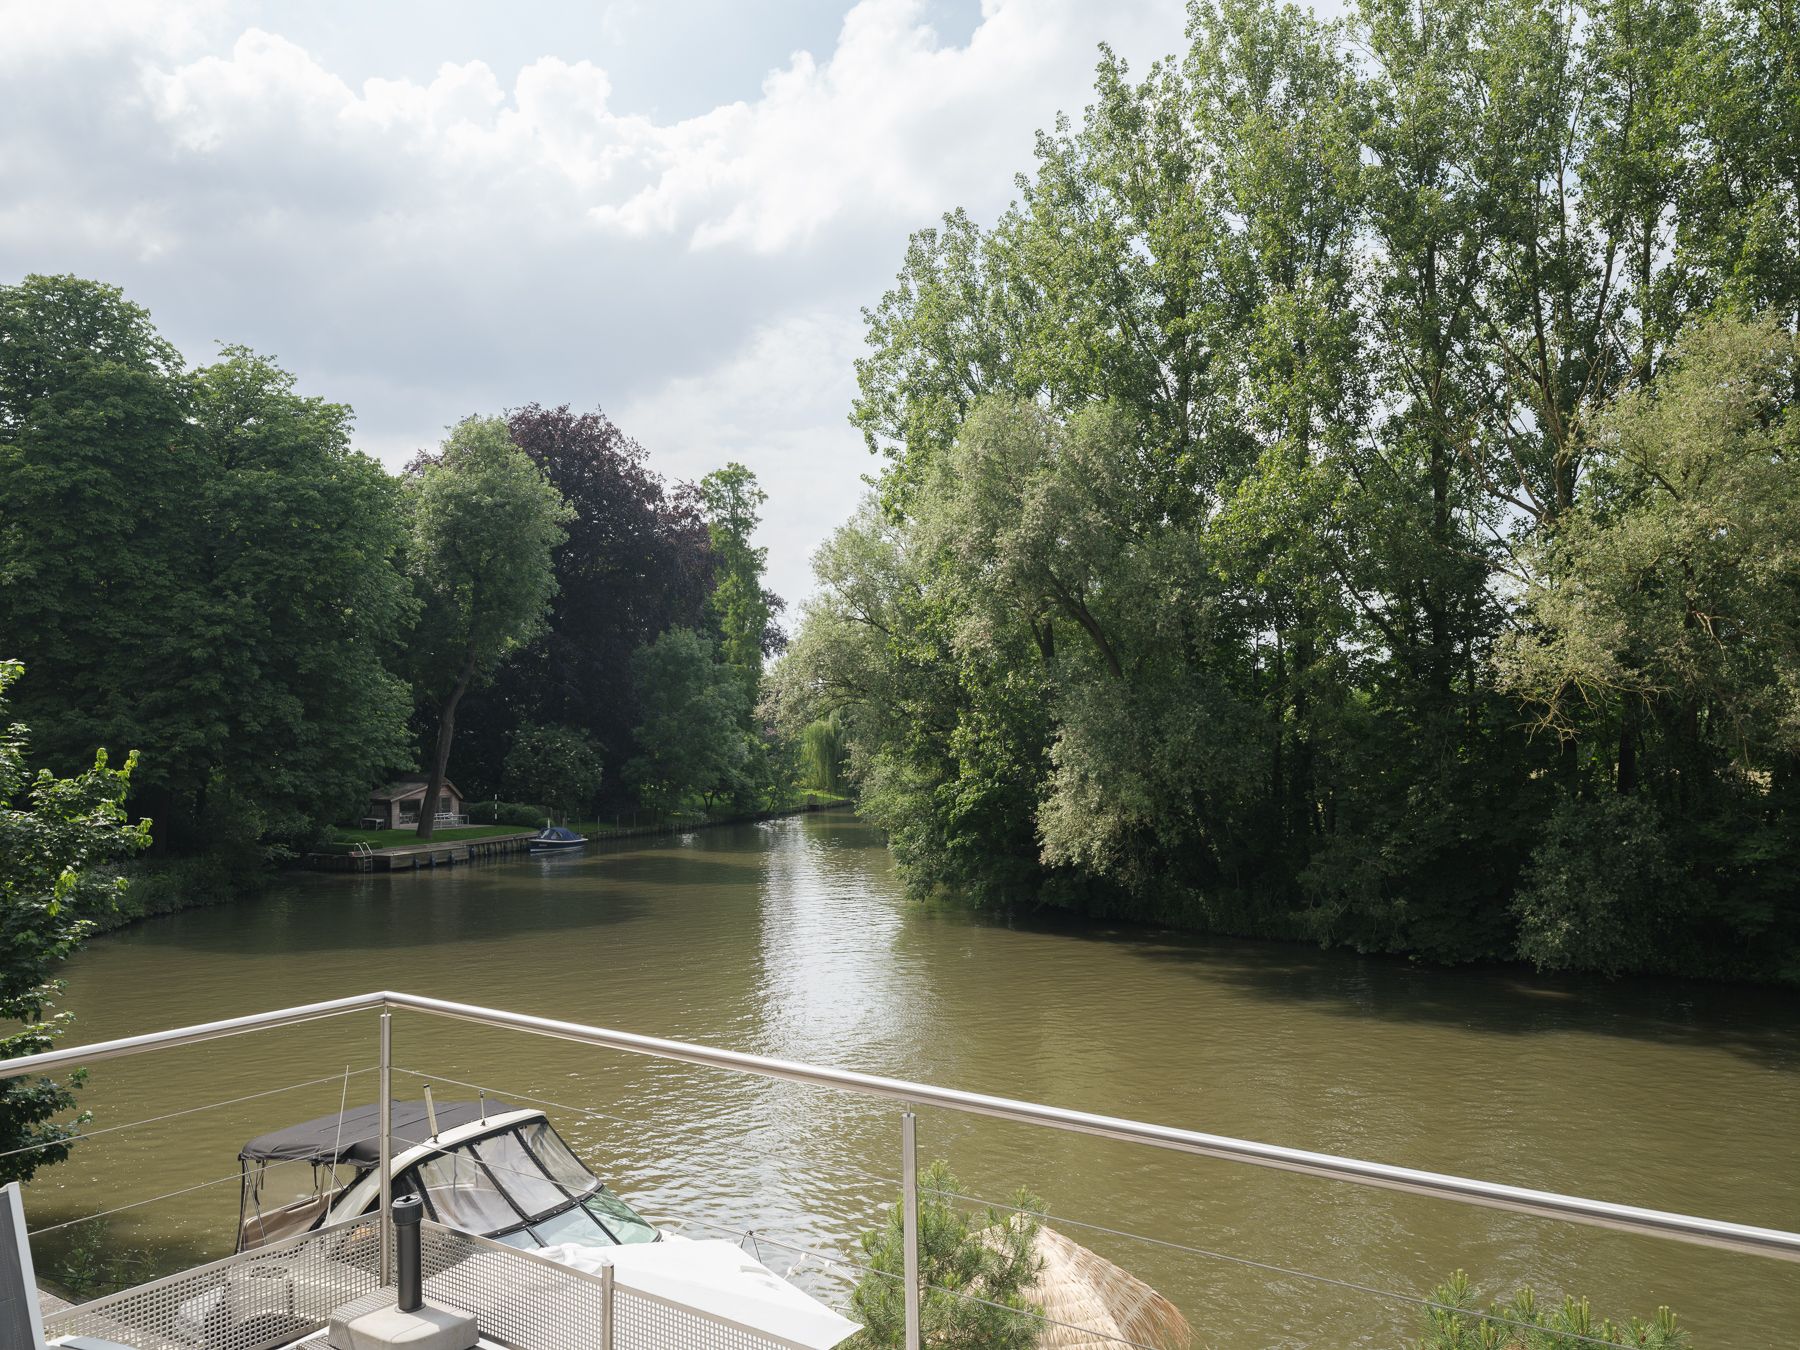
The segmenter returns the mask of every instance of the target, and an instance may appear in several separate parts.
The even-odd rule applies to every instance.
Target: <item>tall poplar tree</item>
[[[573,513],[558,491],[514,443],[504,419],[472,417],[455,426],[438,455],[421,462],[410,484],[412,520],[408,558],[423,604],[415,662],[419,686],[434,715],[427,769],[427,788],[416,833],[429,840],[454,738],[458,706],[473,682],[486,679],[510,653],[542,632],[556,584],[552,558]]]

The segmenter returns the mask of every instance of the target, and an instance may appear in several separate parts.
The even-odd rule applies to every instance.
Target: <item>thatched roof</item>
[[[1124,1269],[1040,1223],[1033,1252],[1043,1264],[1037,1280],[1022,1292],[1027,1301],[1040,1307],[1047,1320],[1038,1343],[1040,1350],[1121,1350],[1120,1341],[1172,1350],[1188,1350],[1194,1333],[1182,1313],[1171,1302]]]

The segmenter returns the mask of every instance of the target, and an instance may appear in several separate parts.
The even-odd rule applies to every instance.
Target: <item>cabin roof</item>
[[[414,796],[422,796],[427,786],[426,780],[421,779],[397,780],[374,790],[370,794],[370,800],[383,801],[399,800]],[[459,798],[464,796],[451,780],[444,779],[443,788]]]
[[[316,1165],[343,1163],[362,1168],[375,1168],[380,1162],[380,1121],[378,1104],[367,1104],[259,1136],[245,1144],[239,1156],[242,1162],[308,1161]],[[392,1133],[399,1150],[424,1143],[432,1136],[423,1099],[392,1103]],[[445,1101],[435,1107],[439,1134],[479,1121],[484,1107],[477,1101]],[[522,1108],[489,1097],[484,1108],[490,1118]]]

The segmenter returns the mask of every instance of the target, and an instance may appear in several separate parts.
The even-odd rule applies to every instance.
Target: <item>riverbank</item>
[[[145,860],[131,864],[121,873],[127,884],[114,910],[94,917],[96,934],[116,931],[145,919],[260,897],[283,870],[342,870],[308,862],[309,856],[337,864],[355,842],[376,843],[370,836],[378,832],[345,831],[346,845],[335,855],[323,853],[299,856],[285,868],[270,866],[253,855],[219,853],[187,858]],[[674,836],[697,830],[751,823],[850,807],[850,798],[834,798],[808,792],[804,801],[790,807],[765,811],[721,813],[700,819],[623,826],[601,821],[575,822],[570,827],[598,842],[637,837]],[[478,826],[438,832],[433,844],[451,845],[517,834],[508,827]],[[390,832],[407,841],[417,837],[410,832]]]

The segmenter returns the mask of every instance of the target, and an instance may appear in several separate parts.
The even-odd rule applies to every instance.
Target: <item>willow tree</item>
[[[412,483],[412,527],[409,557],[424,606],[417,651],[421,686],[435,702],[436,728],[417,834],[429,840],[454,736],[458,705],[473,682],[486,678],[512,652],[541,633],[556,585],[552,558],[573,512],[556,489],[514,443],[503,419],[471,417],[454,428],[439,455],[422,463]]]

